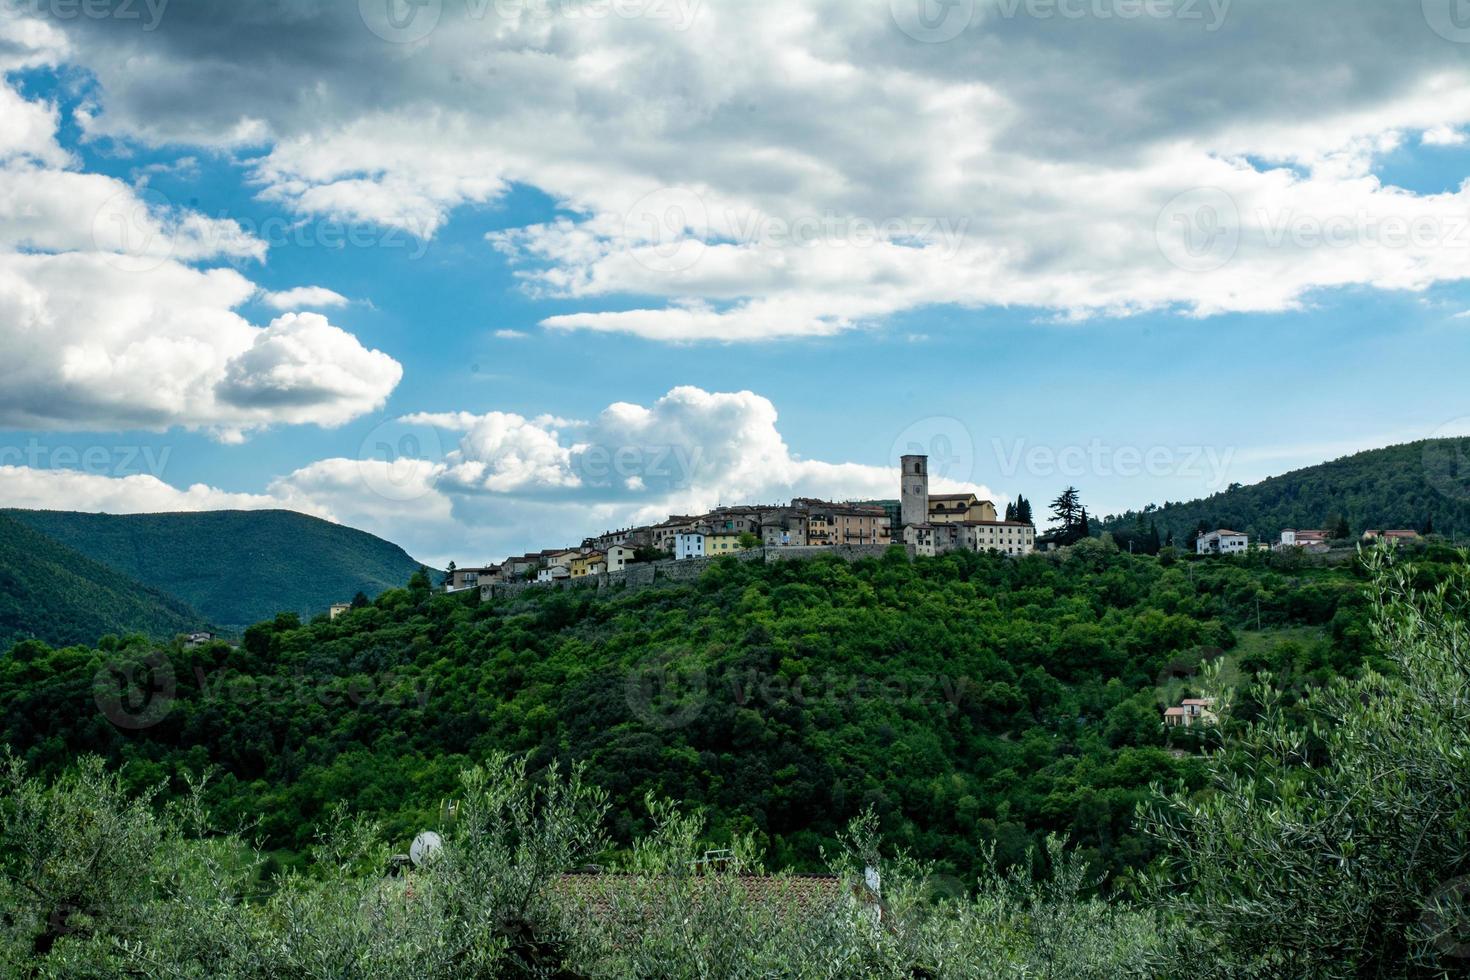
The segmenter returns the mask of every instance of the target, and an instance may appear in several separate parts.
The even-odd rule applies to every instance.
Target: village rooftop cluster
[[[748,505],[721,507],[702,515],[675,515],[658,524],[611,531],[583,541],[577,548],[556,548],[509,558],[497,566],[450,569],[445,584],[447,591],[461,591],[498,583],[534,581],[549,584],[622,571],[634,563],[719,557],[757,548],[833,549],[842,546],[905,546],[913,555],[930,556],[961,550],[1022,556],[1036,548],[1036,529],[1030,521],[999,520],[994,504],[971,493],[929,494],[928,456],[903,456],[898,500],[835,503],[811,498],[797,498],[784,505]]]

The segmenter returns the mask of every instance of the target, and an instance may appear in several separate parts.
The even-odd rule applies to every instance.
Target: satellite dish
[[[431,831],[424,831],[416,836],[411,845],[409,855],[415,867],[422,867],[437,856],[442,851],[442,839],[438,833]]]

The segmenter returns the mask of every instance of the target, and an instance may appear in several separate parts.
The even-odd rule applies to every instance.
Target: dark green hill
[[[535,590],[511,599],[432,593],[425,575],[334,621],[281,616],[246,630],[237,649],[219,645],[171,653],[172,699],[152,727],[119,729],[98,711],[93,683],[101,665],[131,662],[126,650],[62,655],[31,646],[0,668],[0,736],[40,772],[59,771],[84,749],[123,763],[140,785],[217,764],[210,801],[222,826],[259,814],[267,846],[302,853],[329,807],[339,802],[385,820],[391,838],[405,840],[434,821],[464,765],[500,750],[529,754],[531,768],[580,762],[614,800],[610,828],[620,845],[648,830],[647,792],[705,810],[718,843],[736,831],[757,831],[773,864],[818,871],[846,820],[871,806],[889,838],[967,881],[983,867],[982,845],[992,841],[1004,863],[1019,862],[1045,832],[1066,833],[1101,869],[1115,873],[1147,863],[1154,846],[1132,823],[1150,782],[1197,788],[1204,783],[1195,733],[1163,728],[1161,708],[1190,695],[1200,660],[1239,645],[1235,671],[1269,670],[1285,686],[1297,688],[1351,671],[1365,652],[1361,583],[1350,568],[1303,568],[1283,576],[1262,559],[1171,564],[1090,543],[1072,551],[1017,560],[965,553],[909,562],[899,553],[850,565],[833,559],[775,563],[720,561],[697,582],[634,590]]]
[[[350,600],[359,590],[371,596],[404,583],[420,565],[398,546],[365,532],[290,511],[228,511],[131,515],[113,515],[50,511],[3,511],[32,528],[147,585],[179,597],[221,627],[236,629],[286,610],[308,616],[323,612],[334,602]]]
[[[0,515],[0,652],[22,639],[37,638],[54,645],[91,644],[107,633],[142,633],[159,638],[205,626],[205,618],[177,599],[143,585],[43,535],[24,524]]]
[[[1339,515],[1348,521],[1354,539],[1367,528],[1401,528],[1423,530],[1431,520],[1434,531],[1457,538],[1470,537],[1470,437],[1417,442],[1367,451],[1278,476],[1250,486],[1234,488],[1200,500],[1169,504],[1143,512],[1144,523],[1154,522],[1163,540],[1172,532],[1176,543],[1185,546],[1197,527],[1228,528],[1275,541],[1284,528],[1319,529]],[[1103,521],[1102,530],[1126,533],[1137,526],[1139,512],[1132,511]]]

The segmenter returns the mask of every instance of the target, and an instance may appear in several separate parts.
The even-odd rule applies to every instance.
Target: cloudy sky
[[[898,453],[929,451],[943,486],[1042,500],[1073,483],[1097,513],[1192,497],[1362,448],[1470,430],[1470,10],[1462,0],[817,0],[785,4],[683,0],[0,0],[0,505],[118,512],[285,506],[368,529],[432,563],[472,563],[718,502],[894,495]]]

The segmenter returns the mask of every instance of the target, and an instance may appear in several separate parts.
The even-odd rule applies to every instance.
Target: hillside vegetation
[[[1368,528],[1424,529],[1432,522],[1434,531],[1460,539],[1470,538],[1470,437],[1416,442],[1368,451],[1274,477],[1254,485],[1230,489],[1204,499],[1170,504],[1107,518],[1101,529],[1126,532],[1136,528],[1140,517],[1156,526],[1162,541],[1172,535],[1176,545],[1186,546],[1197,527],[1228,528],[1250,534],[1252,538],[1278,539],[1281,529],[1320,529],[1339,516],[1346,520],[1355,538]]]
[[[91,644],[107,633],[139,633],[162,639],[206,625],[206,618],[178,599],[154,590],[90,559],[19,522],[0,514],[0,650],[22,639],[36,638],[56,645]]]
[[[630,804],[588,780],[593,767],[537,767],[492,751],[445,789],[450,805],[422,818],[444,838],[414,869],[390,860],[404,836],[339,809],[318,819],[316,845],[301,872],[280,872],[212,809],[200,782],[168,808],[91,758],[39,779],[16,757],[0,762],[0,972],[12,976],[340,977],[701,977],[960,978],[1434,980],[1465,975],[1465,876],[1470,870],[1470,784],[1463,776],[1470,751],[1469,570],[1460,558],[1392,568],[1382,551],[1364,563],[1370,640],[1381,662],[1316,687],[1299,671],[1280,674],[1284,687],[1243,676],[1227,681],[1219,661],[1201,679],[1222,719],[1201,775],[1143,792],[1138,822],[1159,851],[1146,886],[1100,894],[1082,855],[1054,836],[1005,872],[985,855],[974,874],[958,878],[896,852],[889,831],[946,815],[942,800],[912,818],[883,804],[896,790],[888,773],[873,778],[869,803],[825,855],[832,879],[761,875],[759,832],[749,829],[722,836],[686,807],[651,794],[632,807],[648,828],[622,849],[608,832]],[[754,645],[784,647],[781,606],[821,607],[798,590],[841,574],[842,568],[725,569],[702,593],[744,608],[743,626],[770,630]],[[972,633],[970,587],[995,583],[996,568],[961,563],[922,563],[913,577],[893,563],[853,570],[854,617],[899,595],[924,599],[923,582],[944,571],[962,578],[916,612],[959,606],[960,628]],[[1050,569],[1127,594],[1132,580],[1197,611],[1229,613],[1250,579],[1193,567],[1213,588],[1200,591],[1148,576],[1146,561],[1111,562],[1090,543],[1079,548],[1084,567]],[[417,588],[355,615],[354,634],[388,626],[384,613],[428,604],[429,636],[452,646],[464,624]],[[880,714],[873,737],[911,763],[920,729]],[[552,603],[534,613],[565,632],[612,624]],[[1011,586],[1034,592],[1065,584],[1033,559]],[[927,727],[941,743],[966,725],[934,711]],[[958,829],[960,838],[987,840],[993,825],[971,813]],[[269,820],[279,799],[258,791],[245,812]],[[30,645],[15,652],[40,677],[37,658],[63,659]],[[920,770],[907,775],[920,790],[954,781]],[[683,691],[662,721],[688,723]],[[873,641],[897,654],[905,644],[880,628]],[[707,752],[685,744],[664,751],[705,761]],[[268,636],[275,643],[301,631],[281,622]],[[837,724],[834,766],[849,762]],[[552,728],[535,707],[523,723]],[[1085,585],[1059,601],[1095,598]],[[1125,667],[1148,655],[1120,650]],[[1138,774],[1114,764],[1113,781]],[[511,630],[503,611],[485,611]],[[508,685],[525,692],[529,675]],[[1090,752],[1078,764],[1102,766]]]
[[[332,603],[348,601],[359,591],[371,596],[403,583],[419,565],[398,546],[362,531],[288,511],[233,511],[124,515],[12,510],[0,512],[91,558],[157,590],[177,597],[223,628],[238,629],[286,610],[308,616],[326,610]]]
[[[497,751],[527,752],[533,765],[586,763],[588,778],[611,793],[610,833],[623,846],[650,827],[642,799],[650,792],[705,809],[716,840],[750,832],[774,865],[813,869],[848,819],[873,808],[891,841],[936,860],[963,880],[978,870],[988,843],[1007,866],[1049,832],[1067,833],[1096,866],[1115,874],[1143,866],[1154,850],[1135,825],[1135,810],[1152,782],[1183,789],[1203,786],[1198,735],[1161,726],[1162,705],[1198,692],[1198,669],[1235,646],[1238,631],[1292,627],[1289,640],[1254,644],[1232,669],[1273,671],[1304,687],[1355,671],[1367,651],[1362,586],[1352,569],[1282,572],[1242,561],[1183,563],[1124,554],[1091,540],[1066,553],[1017,559],[968,553],[910,561],[899,552],[851,565],[834,559],[772,564],[719,561],[695,584],[633,591],[549,590],[495,602],[431,593],[425,575],[334,621],[283,615],[247,630],[241,646],[175,651],[133,677],[166,669],[175,699],[151,726],[117,728],[98,709],[93,683],[100,669],[133,663],[146,649],[17,647],[0,669],[0,733],[39,773],[58,773],[81,751],[99,751],[142,783],[218,765],[209,800],[225,822],[257,817],[269,846],[296,854],[308,848],[321,815],[336,802],[383,818],[391,834],[405,840],[435,816],[462,768]]]

